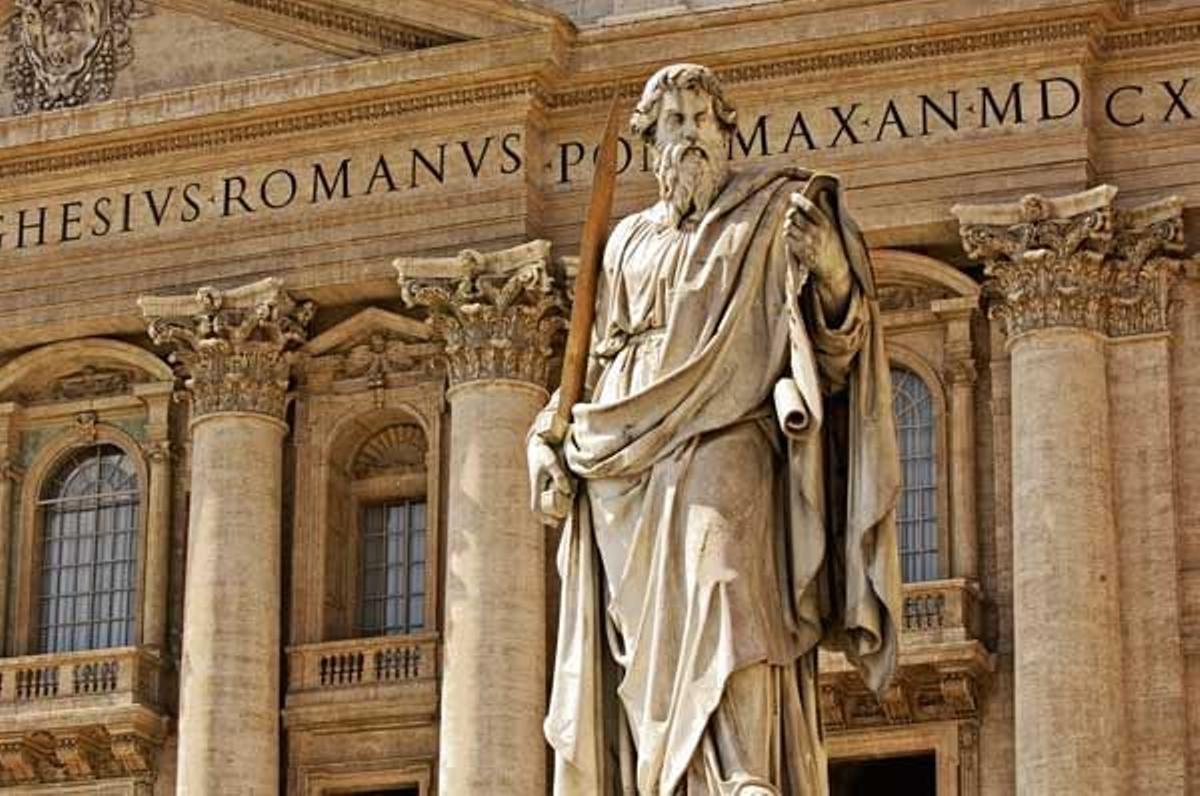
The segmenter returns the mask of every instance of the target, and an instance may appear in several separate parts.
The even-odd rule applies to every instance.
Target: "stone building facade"
[[[545,794],[548,755],[540,734],[557,607],[554,538],[528,511],[523,434],[555,381],[594,148],[613,92],[628,101],[658,65],[690,60],[714,67],[740,111],[732,161],[804,165],[840,174],[875,257],[892,361],[906,485],[900,514],[906,587],[900,675],[878,700],[840,658],[824,657],[820,692],[835,794],[1183,794],[1200,790],[1200,491],[1200,190],[1200,6],[1189,0],[543,0],[0,0],[0,566],[0,791],[33,794]],[[618,215],[655,199],[649,156],[631,136],[621,143]]]

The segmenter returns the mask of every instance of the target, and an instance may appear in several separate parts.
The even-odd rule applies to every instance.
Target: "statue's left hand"
[[[793,193],[790,198],[790,206],[785,216],[784,235],[791,254],[805,265],[816,281],[816,288],[828,320],[835,322],[845,314],[851,291],[851,271],[840,233],[830,218],[817,204],[801,193]]]
[[[784,233],[791,253],[807,266],[813,277],[825,282],[849,281],[849,263],[843,247],[840,234],[827,214],[814,202],[801,193],[793,193],[790,198],[790,206],[785,217]]]

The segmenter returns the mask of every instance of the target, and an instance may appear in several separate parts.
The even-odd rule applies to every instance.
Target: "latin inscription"
[[[0,208],[0,250],[25,250],[82,243],[169,227],[266,215],[303,207],[325,207],[367,197],[402,194],[494,178],[519,177],[530,165],[520,130],[428,143],[380,152],[277,165],[30,206]],[[800,164],[812,153],[862,151],[881,146],[895,147],[1058,124],[1078,124],[1085,107],[1083,90],[1073,76],[1059,75],[890,96],[852,97],[742,116],[728,149],[731,161],[795,155]],[[1106,87],[1099,97],[1096,121],[1110,131],[1192,122],[1200,112],[1200,76],[1181,75]],[[578,138],[550,143],[541,166],[550,185],[567,189],[590,182],[594,143]],[[629,138],[621,138],[618,163],[620,173],[647,173],[654,168],[648,147]]]

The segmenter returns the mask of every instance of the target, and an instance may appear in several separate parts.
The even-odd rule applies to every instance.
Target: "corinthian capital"
[[[283,288],[280,279],[270,278],[238,288],[222,290],[206,287],[191,296],[140,298],[138,303],[149,325],[150,338],[157,344],[173,349],[169,360],[181,367],[186,377],[185,385],[192,393],[193,418],[220,412],[252,412],[283,419],[293,350],[306,340],[306,327],[315,310],[311,303],[296,304]]]
[[[410,307],[423,307],[429,310],[428,322],[444,343],[451,384],[497,378],[514,379],[546,386],[555,335],[565,326],[563,285],[549,270],[549,241],[537,241],[503,251],[484,254],[470,250],[449,258],[399,258],[395,262],[404,303]]]
[[[1005,320],[1010,338],[1025,332],[1052,327],[1084,328],[1114,337],[1167,330],[1170,284],[1182,266],[1178,256],[1184,251],[1182,202],[1175,197],[1130,209],[1115,208],[1116,187],[1102,186],[1083,192],[1053,199],[1032,195],[1016,203],[954,207],[951,211],[958,219],[964,248],[969,257],[983,262],[991,301],[990,314]]]

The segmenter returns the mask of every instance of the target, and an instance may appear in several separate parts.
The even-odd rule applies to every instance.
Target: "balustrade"
[[[434,680],[438,677],[438,637],[430,634],[407,636],[391,636],[337,641],[291,647],[288,651],[289,669],[289,695],[306,692],[343,689],[364,686],[398,684]]]
[[[112,649],[0,659],[0,714],[31,703],[65,700],[97,700],[98,705],[108,705],[114,701],[146,704],[155,707],[159,702],[159,675],[161,664],[153,654],[136,648]]]

